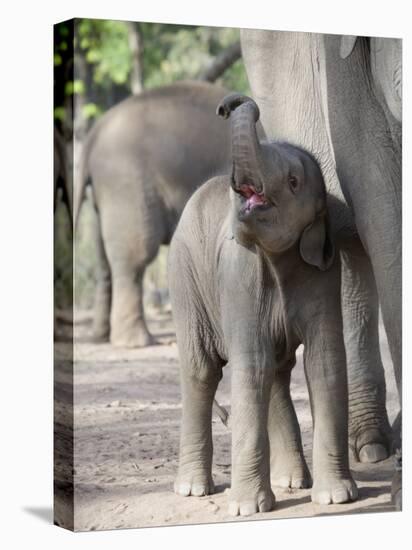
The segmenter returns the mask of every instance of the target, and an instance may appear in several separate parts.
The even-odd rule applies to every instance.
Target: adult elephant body
[[[230,171],[230,138],[228,126],[215,115],[216,105],[227,92],[219,86],[197,82],[185,82],[150,91],[128,99],[108,111],[91,131],[87,139],[81,163],[75,213],[77,220],[86,182],[90,179],[100,226],[98,279],[95,302],[94,337],[99,340],[110,339],[114,345],[132,347],[150,345],[153,341],[144,319],[142,282],[145,268],[155,257],[161,244],[169,243],[184,206],[195,190],[210,177]]]
[[[386,410],[384,373],[379,350],[378,323],[378,295],[391,352],[399,393],[401,389],[401,211],[400,86],[401,70],[400,41],[323,35],[306,33],[244,30],[241,35],[242,50],[253,95],[260,107],[262,124],[269,138],[290,141],[311,151],[320,163],[329,194],[340,201],[342,207],[339,212],[359,235],[341,252],[343,269],[342,305],[349,378],[350,446],[361,461],[375,461],[386,457],[389,450],[389,436]]]

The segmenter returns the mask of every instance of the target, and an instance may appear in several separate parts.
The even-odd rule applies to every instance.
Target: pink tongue
[[[263,196],[260,196],[256,194],[252,194],[247,200],[247,208],[250,208],[256,205],[263,204],[265,203],[265,200]]]

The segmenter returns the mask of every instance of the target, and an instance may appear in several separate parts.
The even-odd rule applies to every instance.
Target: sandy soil
[[[227,513],[227,498],[225,494],[230,482],[230,432],[215,414],[213,422],[214,442],[214,458],[213,473],[217,492],[212,496],[183,498],[173,493],[173,479],[177,469],[180,407],[178,356],[170,314],[151,315],[149,327],[163,345],[133,350],[114,349],[108,344],[97,345],[84,342],[90,328],[83,317],[77,327],[75,352],[74,389],[74,452],[75,508],[74,525],[76,530],[89,530],[234,521]],[[273,512],[254,515],[252,520],[370,512],[394,511],[390,501],[390,485],[393,469],[393,458],[382,463],[368,466],[352,463],[353,472],[359,488],[359,501],[348,504],[325,506],[311,504],[309,490],[294,490],[274,489],[277,501],[276,508]],[[305,453],[311,468],[311,418],[301,356],[292,375],[292,393],[302,431]],[[56,375],[56,418],[64,424],[64,418],[70,418],[70,344],[59,344],[57,354],[60,359]],[[387,376],[388,406],[391,422],[396,415],[398,405],[386,340],[382,338],[381,346]],[[225,372],[218,391],[218,402],[230,409],[229,372]],[[56,452],[57,471],[67,469]],[[56,509],[62,516],[57,523],[65,522],[59,505]]]

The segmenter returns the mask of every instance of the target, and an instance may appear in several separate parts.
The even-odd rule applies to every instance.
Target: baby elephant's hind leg
[[[309,470],[304,457],[301,439],[301,433],[290,393],[290,369],[276,373],[274,382],[272,386],[269,408],[268,427],[270,446],[270,453],[271,485],[286,488],[307,488],[311,486],[312,482]]]
[[[212,493],[214,489],[212,478],[212,457],[213,453],[212,434],[212,407],[218,384],[222,376],[222,367],[224,363],[215,349],[212,336],[213,333],[208,321],[208,316],[199,293],[192,271],[193,259],[187,248],[175,236],[169,254],[169,286],[180,360],[180,374],[182,401],[182,410],[179,465],[174,487],[176,493],[185,496],[200,496]]]

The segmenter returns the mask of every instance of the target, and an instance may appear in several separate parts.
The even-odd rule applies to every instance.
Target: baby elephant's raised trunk
[[[218,115],[226,119],[231,116],[232,124],[232,146],[233,168],[233,185],[235,189],[239,189],[243,185],[253,185],[258,193],[263,191],[263,181],[261,171],[261,162],[260,145],[256,130],[256,124],[259,119],[260,114],[258,106],[250,97],[238,94],[232,94],[225,97],[218,106],[216,111]]]

